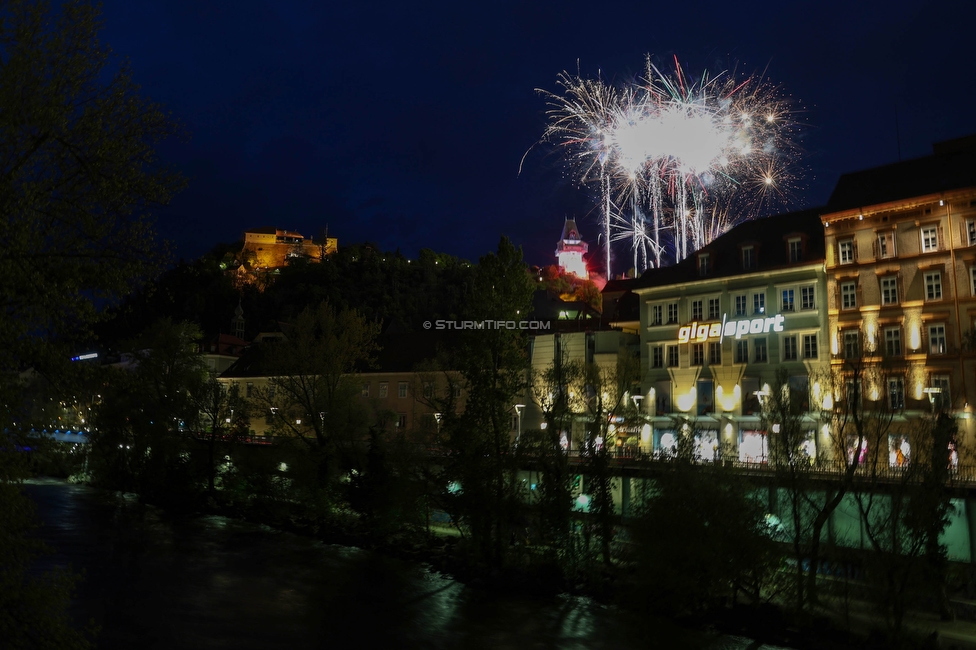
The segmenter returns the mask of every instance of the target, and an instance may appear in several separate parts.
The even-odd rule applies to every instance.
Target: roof
[[[805,240],[801,264],[821,262],[825,259],[824,229],[820,217],[823,208],[813,208],[744,222],[729,231],[676,265],[648,270],[639,278],[632,281],[630,288],[635,289],[670,285],[779,269],[794,266],[789,259],[787,240],[792,236],[799,236]],[[751,245],[756,249],[755,269],[745,271],[742,266],[741,247]],[[705,276],[699,274],[698,257],[708,253],[711,271]],[[614,288],[620,289],[619,284],[613,284]]]
[[[860,171],[844,174],[840,178],[826,206],[831,212],[876,205],[917,197],[932,195],[965,188],[976,187],[976,134],[934,144],[932,155]]]
[[[561,240],[572,240],[574,241],[582,239],[579,229],[576,224],[575,219],[566,219],[564,225],[561,237]]]

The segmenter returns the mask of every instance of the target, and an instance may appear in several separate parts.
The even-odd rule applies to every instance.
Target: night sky
[[[598,218],[590,195],[568,179],[560,156],[549,147],[534,147],[546,127],[546,101],[535,89],[557,90],[556,77],[563,70],[623,83],[641,74],[645,54],[666,65],[675,54],[691,73],[728,69],[766,74],[789,98],[803,126],[796,139],[807,171],[788,209],[824,204],[839,174],[928,154],[934,142],[976,132],[976,91],[972,34],[976,23],[976,3],[957,0],[930,2],[787,2],[775,3],[615,2],[378,2],[139,0],[104,0],[105,40],[120,57],[127,57],[145,94],[166,106],[191,134],[187,141],[166,143],[160,157],[187,175],[189,188],[158,215],[160,234],[176,243],[177,256],[194,259],[217,243],[239,240],[247,227],[276,226],[314,236],[326,229],[343,244],[368,241],[413,257],[424,247],[474,260],[496,247],[501,233],[523,246],[528,263],[550,264],[564,216],[574,217],[595,249]]]

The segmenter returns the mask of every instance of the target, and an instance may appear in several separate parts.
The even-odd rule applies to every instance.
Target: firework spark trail
[[[558,78],[563,94],[543,92],[548,99],[550,123],[542,140],[562,145],[581,185],[599,180],[608,279],[611,275],[611,242],[630,241],[637,273],[651,265],[661,266],[668,248],[661,237],[671,237],[670,259],[680,261],[739,221],[755,216],[759,210],[784,199],[792,181],[789,170],[795,151],[790,141],[793,124],[784,101],[771,86],[753,78],[737,79],[734,71],[691,79],[675,57],[673,74],[666,75],[647,58],[645,78],[618,91],[603,82],[562,73]],[[618,206],[629,206],[629,219]]]

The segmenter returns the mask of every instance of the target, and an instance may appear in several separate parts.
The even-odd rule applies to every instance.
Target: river
[[[561,649],[700,648],[736,650],[752,647],[746,639],[683,630],[663,620],[641,619],[582,597],[563,596],[545,600],[496,595],[465,585],[425,567],[356,548],[330,545],[258,525],[217,516],[172,517],[161,510],[91,488],[52,480],[35,480],[24,486],[43,524],[36,534],[56,550],[40,561],[40,569],[66,565],[85,574],[72,602],[72,616],[79,621],[93,620],[100,626],[99,649],[227,649],[380,648]]]

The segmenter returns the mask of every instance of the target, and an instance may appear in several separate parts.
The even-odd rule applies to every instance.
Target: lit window
[[[893,377],[888,379],[888,383],[889,405],[891,409],[897,410],[904,409],[905,403],[904,380],[900,377]]]
[[[792,263],[800,262],[802,259],[802,240],[799,238],[789,239],[788,245],[789,247],[789,261]]]
[[[928,272],[924,274],[925,285],[926,289],[926,300],[932,301],[935,300],[942,300],[941,272],[935,272]]]
[[[851,330],[843,332],[844,352],[844,357],[847,359],[855,359],[860,358],[861,354],[859,339],[859,331],[855,330]]]
[[[387,398],[388,394],[388,382],[380,382],[379,387],[379,398],[383,399]]]
[[[692,301],[692,319],[696,321],[702,320],[703,316],[703,300]]]
[[[653,305],[652,308],[652,312],[651,325],[661,325],[663,322],[663,305]]]
[[[398,398],[407,398],[407,389],[408,385],[407,382],[399,382],[398,387]]]
[[[720,318],[720,299],[716,298],[712,298],[708,300],[708,307],[709,319],[716,319]]]
[[[883,305],[890,305],[898,303],[897,276],[889,276],[885,277],[882,277],[880,282],[881,286],[882,302]]]
[[[816,309],[815,292],[815,287],[811,286],[807,286],[805,287],[801,287],[801,309],[806,310]]]
[[[902,352],[901,341],[901,331],[899,327],[891,327],[884,330],[885,346],[885,351],[888,356],[901,356]]]
[[[816,359],[818,356],[818,340],[816,334],[803,335],[804,357],[806,359]]]
[[[767,346],[765,338],[754,339],[753,345],[755,354],[755,361],[758,363],[766,362],[768,358],[767,351]]]
[[[790,312],[794,311],[795,306],[794,293],[795,293],[794,289],[787,289],[782,291],[782,307],[781,311],[786,312]]]
[[[853,238],[838,243],[839,256],[839,264],[848,264],[854,262],[856,258]]]
[[[674,345],[668,345],[667,348],[667,367],[679,367],[679,350],[678,346]]]
[[[667,305],[668,317],[667,324],[674,324],[678,323],[678,303],[674,302]]]
[[[938,250],[938,227],[934,225],[921,227],[921,238],[922,252],[932,252]]]
[[[397,420],[396,427],[400,429],[405,429],[407,422],[407,418],[406,414],[399,414]]]
[[[709,365],[721,365],[721,343],[717,342],[709,342]]]
[[[856,283],[852,282],[845,282],[841,284],[841,301],[843,309],[852,309],[857,307],[856,290]]]
[[[928,330],[929,334],[929,354],[946,354],[946,332],[944,324],[935,324],[929,326]]]
[[[783,359],[787,361],[791,360],[795,360],[798,358],[797,343],[797,337],[794,335],[790,336],[783,337]]]
[[[878,259],[887,259],[895,256],[895,245],[894,232],[890,231],[878,233],[877,254]]]
[[[755,314],[761,314],[765,313],[765,293],[757,293],[753,295],[753,306]]]
[[[741,339],[736,341],[735,363],[748,363],[748,340]]]
[[[692,359],[691,364],[694,366],[700,366],[704,364],[704,343],[696,343],[692,345]]]
[[[664,350],[663,346],[656,346],[652,348],[652,367],[657,368],[663,367],[664,363]]]

